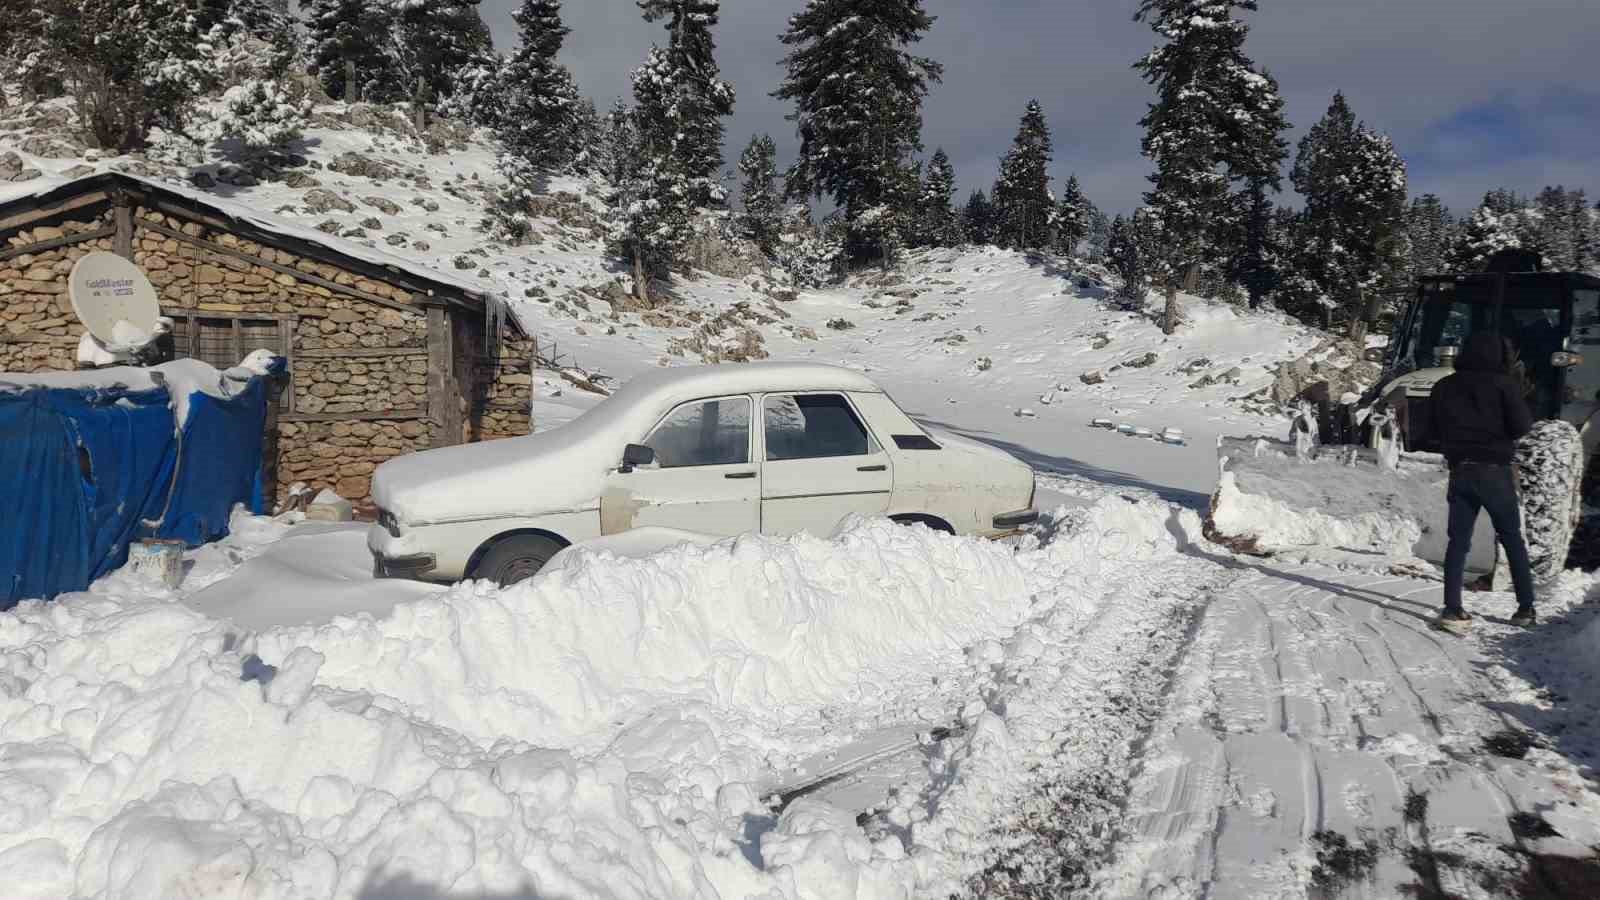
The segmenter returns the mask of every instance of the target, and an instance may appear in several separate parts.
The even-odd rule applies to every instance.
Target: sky
[[[1409,164],[1412,196],[1436,192],[1457,212],[1469,211],[1489,188],[1504,186],[1529,195],[1549,183],[1586,188],[1600,201],[1600,59],[1593,48],[1600,29],[1600,0],[1261,0],[1261,11],[1245,15],[1252,28],[1246,51],[1281,82],[1294,141],[1322,116],[1336,90],[1343,90],[1358,118],[1392,137]],[[1130,65],[1155,45],[1158,36],[1132,18],[1136,0],[925,0],[925,8],[938,19],[916,52],[942,62],[946,72],[925,103],[923,139],[928,154],[943,146],[956,168],[961,193],[989,187],[1029,98],[1040,100],[1054,134],[1056,188],[1075,172],[1091,200],[1112,213],[1137,207],[1151,166],[1139,153],[1139,121],[1154,93]],[[753,134],[771,133],[785,162],[797,147],[789,105],[769,97],[782,78],[780,34],[804,0],[727,0],[716,32],[719,66],[739,94],[734,116],[728,121],[725,155],[730,167]],[[654,42],[665,43],[664,23],[644,23],[633,0],[567,0],[562,14],[572,30],[562,55],[586,94],[603,110],[629,91],[628,75]],[[501,50],[514,48],[513,0],[483,0],[481,9]]]

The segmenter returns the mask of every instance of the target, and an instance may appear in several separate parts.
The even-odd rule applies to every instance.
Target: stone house
[[[81,329],[67,295],[68,274],[77,258],[93,250],[109,250],[130,259],[147,274],[159,294],[162,313],[174,319],[174,356],[199,358],[219,367],[234,366],[248,351],[264,347],[288,358],[292,377],[269,417],[267,472],[281,499],[294,481],[332,489],[357,502],[368,499],[370,474],[382,460],[414,450],[528,433],[532,343],[498,301],[441,272],[216,198],[118,173],[103,172],[0,203],[0,371],[72,370]]]

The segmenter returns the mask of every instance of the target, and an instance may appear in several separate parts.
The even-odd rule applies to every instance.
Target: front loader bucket
[[[1447,500],[1448,471],[1442,458],[1433,454],[1399,454],[1397,469],[1385,469],[1372,449],[1335,445],[1311,448],[1303,460],[1292,443],[1262,438],[1223,438],[1219,440],[1219,481],[1207,525],[1212,539],[1245,553],[1294,554],[1322,549],[1377,557],[1418,558],[1437,564],[1443,563],[1447,539]],[[1493,572],[1497,552],[1492,526],[1479,515],[1466,568],[1472,574]]]

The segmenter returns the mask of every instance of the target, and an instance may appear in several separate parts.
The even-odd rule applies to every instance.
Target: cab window
[[[665,417],[643,442],[654,450],[658,464],[663,468],[743,464],[749,462],[751,401],[747,396],[690,402],[679,406]]]
[[[772,395],[764,398],[764,429],[766,444],[766,459],[770,461],[867,455],[876,449],[872,439],[844,396],[837,394],[798,394],[794,395]]]

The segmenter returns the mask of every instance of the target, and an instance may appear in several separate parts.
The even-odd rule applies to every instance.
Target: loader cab
[[[1509,339],[1515,352],[1530,407],[1537,419],[1562,418],[1580,427],[1600,408],[1600,278],[1582,274],[1527,271],[1494,271],[1483,273],[1430,276],[1419,279],[1416,296],[1399,323],[1389,365],[1394,387],[1385,389],[1386,395],[1409,406],[1405,431],[1408,450],[1435,450],[1438,446],[1426,429],[1426,416],[1419,415],[1433,384],[1450,374],[1457,353],[1471,335],[1487,330]]]

